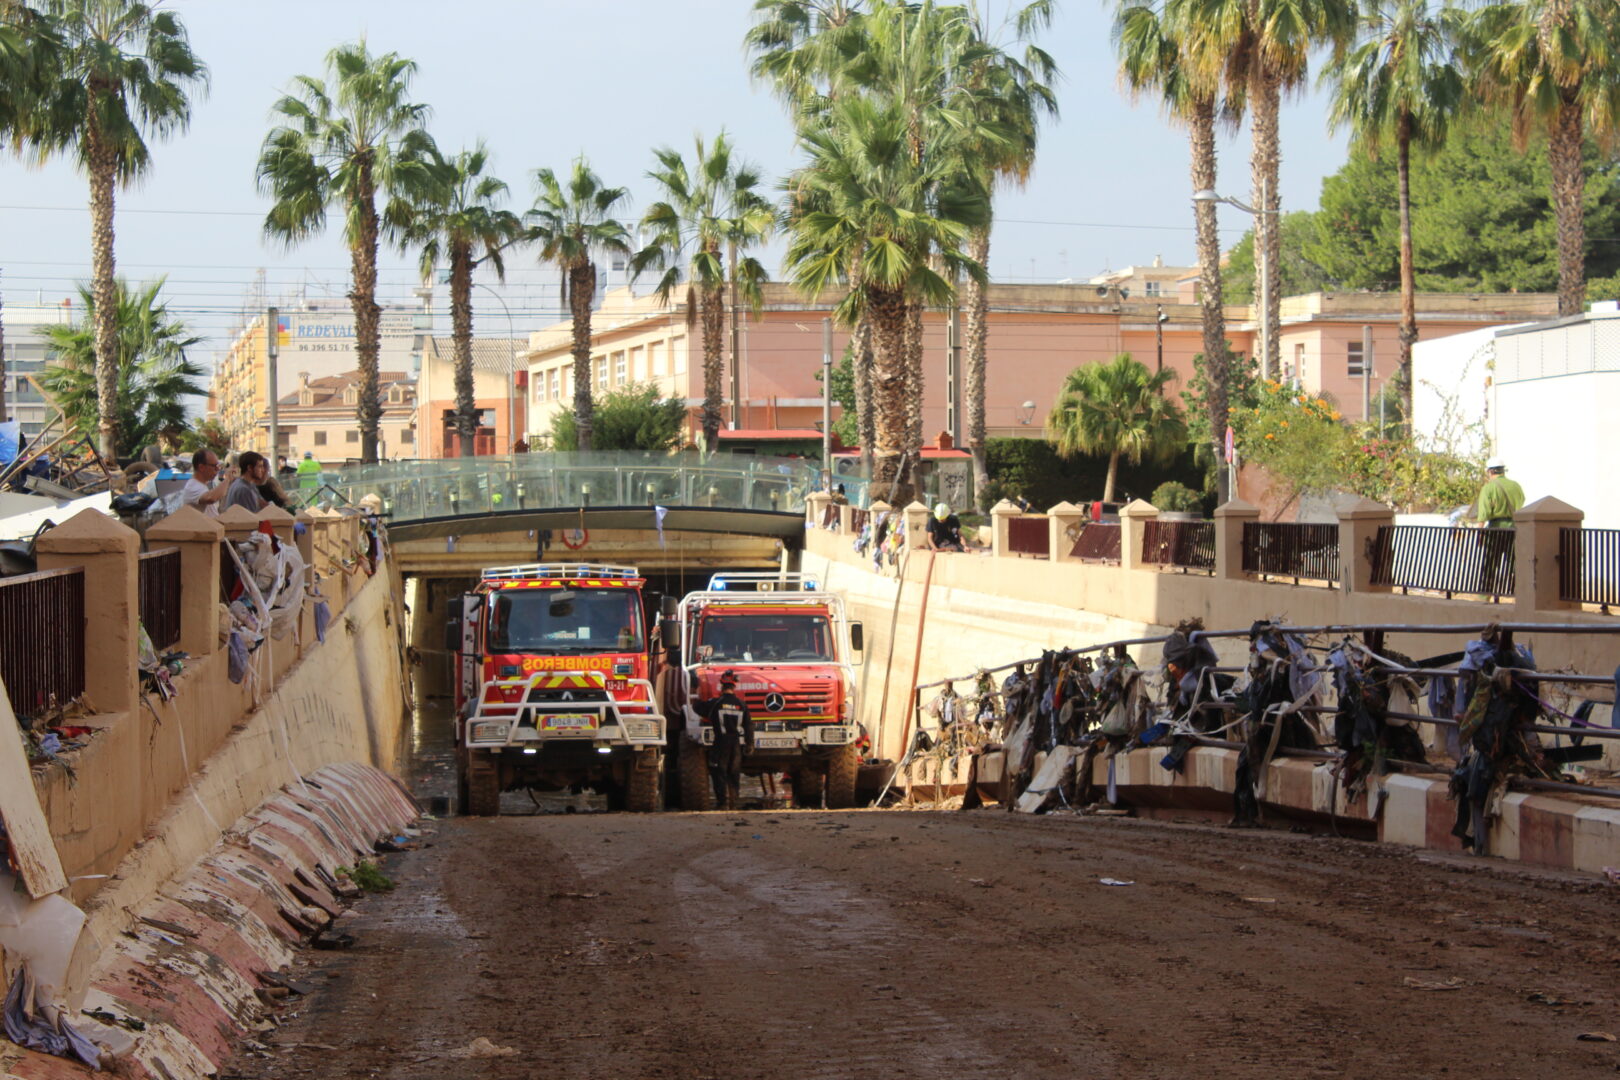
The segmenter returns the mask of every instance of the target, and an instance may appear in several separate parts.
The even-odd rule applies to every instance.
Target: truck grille
[[[610,700],[610,695],[607,691],[593,688],[543,689],[536,687],[527,693],[525,700],[531,703],[565,704],[571,702],[598,702]]]
[[[769,721],[775,717],[813,716],[817,718],[832,716],[834,694],[830,685],[813,685],[808,687],[795,688],[778,692],[783,700],[782,707],[773,712],[767,708],[767,699],[772,697],[772,691],[747,691],[741,694],[756,722]]]

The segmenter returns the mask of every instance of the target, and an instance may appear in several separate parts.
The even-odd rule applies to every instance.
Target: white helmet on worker
[[[1487,467],[1488,471],[1505,471],[1505,461],[1500,457],[1492,457],[1487,463]]]
[[[950,516],[951,509],[948,503],[942,501],[936,504],[934,508],[934,517],[942,522]]]

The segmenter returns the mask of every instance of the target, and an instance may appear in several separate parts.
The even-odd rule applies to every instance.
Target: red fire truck
[[[853,807],[860,762],[859,727],[855,703],[855,654],[862,649],[862,624],[848,622],[841,596],[818,590],[815,579],[795,572],[715,574],[705,590],[686,595],[676,611],[679,647],[662,682],[666,712],[674,718],[670,738],[682,808],[694,810],[712,809],[716,803],[701,745],[712,741],[712,731],[687,720],[685,706],[720,695],[720,675],[735,672],[738,695],[749,705],[755,740],[744,758],[744,772],[785,772],[792,776],[795,805],[831,808]]]
[[[447,630],[447,646],[459,654],[457,717],[458,783],[463,813],[497,815],[501,792],[524,788],[543,791],[592,789],[608,797],[610,807],[644,812],[661,808],[665,723],[651,686],[642,594],[645,583],[635,568],[576,564],[536,564],[485,569],[475,591],[464,594]]]

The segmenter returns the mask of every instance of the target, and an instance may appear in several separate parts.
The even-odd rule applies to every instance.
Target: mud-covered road
[[[285,1009],[286,1023],[227,1072],[242,1077],[742,1078],[1207,1077],[1561,1077],[1614,1075],[1620,1043],[1579,1040],[1581,1033],[1620,1031],[1620,887],[1501,864],[1444,858],[1361,842],[1119,820],[1020,818],[989,810],[966,814],[877,812],[547,816],[435,821],[431,847],[388,857],[397,890],[365,899],[339,925],[358,940],[349,952],[313,953],[295,974],[313,989]],[[479,1036],[512,1053],[478,1058],[465,1050]]]

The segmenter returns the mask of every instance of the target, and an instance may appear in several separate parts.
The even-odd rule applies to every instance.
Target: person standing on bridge
[[[1487,478],[1475,500],[1474,517],[1487,530],[1511,530],[1514,526],[1514,514],[1525,504],[1525,495],[1521,485],[1505,476],[1505,462],[1497,456],[1487,463]],[[1513,543],[1499,534],[1493,535],[1489,531],[1480,539],[1484,545],[1482,590],[1487,594],[1500,595],[1507,589],[1514,553]]]
[[[299,487],[303,490],[312,490],[318,487],[322,467],[319,461],[314,458],[312,452],[306,450],[296,469]]]
[[[707,763],[716,798],[716,807],[735,811],[739,797],[742,760],[745,750],[753,741],[753,722],[747,703],[736,694],[737,675],[728,669],[720,677],[720,695],[703,704],[703,715],[714,731],[714,742],[708,749]]]

